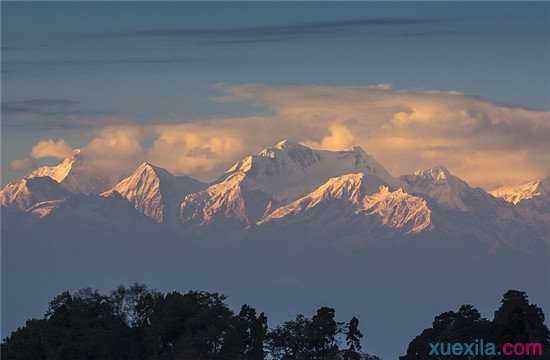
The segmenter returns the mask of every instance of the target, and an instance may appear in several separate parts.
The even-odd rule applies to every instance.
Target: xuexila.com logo
[[[493,342],[486,342],[482,339],[477,339],[471,343],[452,342],[429,343],[430,349],[429,356],[501,356],[499,355],[508,356],[542,356],[543,352],[543,348],[542,343],[510,343],[510,342],[499,345]]]

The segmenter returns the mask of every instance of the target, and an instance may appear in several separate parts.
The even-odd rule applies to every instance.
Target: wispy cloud
[[[61,65],[66,66],[95,65],[104,65],[147,64],[174,64],[196,62],[201,61],[200,59],[187,57],[163,57],[159,58],[139,57],[127,57],[129,58],[107,59],[67,59],[36,61],[12,61],[4,62],[3,65],[8,67],[23,66],[27,65],[32,67],[39,66],[59,66]]]
[[[119,118],[97,110],[88,109],[79,102],[71,99],[51,98],[37,98],[14,101],[4,101],[1,106],[2,122],[2,127],[12,127],[42,129],[43,130],[65,128],[101,127],[113,124],[127,122]]]
[[[2,114],[8,115],[11,114],[22,114],[45,115],[55,115],[66,114],[74,111],[79,102],[67,99],[53,99],[41,98],[39,99],[32,99],[17,101],[2,102],[1,108]]]
[[[413,26],[431,24],[443,24],[462,20],[458,18],[428,17],[424,18],[418,17],[388,17],[384,18],[369,18],[332,21],[307,22],[260,26],[214,28],[193,28],[147,29],[125,32],[117,32],[92,34],[88,37],[99,38],[156,37],[183,37],[199,39],[203,44],[230,43],[243,43],[270,42],[292,40],[305,37],[322,36],[347,35],[359,30],[371,28],[391,28],[405,26]],[[431,30],[428,34],[433,34],[436,30]],[[423,32],[415,32],[417,37]]]
[[[36,72],[58,70],[64,71],[71,68],[97,68],[111,66],[142,65],[147,66],[188,64],[193,63],[199,63],[205,59],[186,57],[129,57],[125,58],[103,59],[70,59],[34,60],[18,60],[4,61],[2,65],[2,73],[7,74]]]

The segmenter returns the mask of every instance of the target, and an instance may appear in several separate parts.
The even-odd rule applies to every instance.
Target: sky
[[[374,155],[394,176],[441,164],[473,185],[489,188],[550,176],[550,3],[314,3],[180,3],[2,2],[2,184],[20,177],[39,165],[56,163],[79,147],[93,165],[118,177],[145,159],[179,174],[188,174],[204,180],[212,179],[239,158],[287,137],[315,147],[336,150],[358,145]]]

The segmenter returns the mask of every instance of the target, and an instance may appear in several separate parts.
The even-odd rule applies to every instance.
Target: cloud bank
[[[386,85],[363,87],[305,86],[277,87],[253,84],[219,87],[225,94],[216,101],[240,101],[265,106],[271,110],[271,116],[213,119],[151,125],[127,125],[106,127],[82,150],[87,159],[99,167],[115,171],[126,170],[140,161],[148,160],[177,174],[186,174],[210,181],[241,157],[287,138],[318,148],[337,150],[359,145],[378,159],[396,176],[440,164],[444,165],[474,185],[490,188],[503,184],[518,183],[529,179],[550,176],[550,112],[498,104],[481,98],[453,92],[429,91],[398,91]],[[45,153],[61,155],[66,150],[61,143],[49,141],[36,148]]]

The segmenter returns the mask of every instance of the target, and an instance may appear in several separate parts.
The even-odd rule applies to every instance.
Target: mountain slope
[[[297,224],[306,225],[310,230],[317,231],[321,234],[329,229],[329,232],[345,233],[351,228],[354,232],[353,236],[368,237],[377,233],[383,228],[405,233],[418,233],[431,228],[431,211],[423,199],[409,195],[401,189],[394,191],[390,191],[384,182],[375,176],[370,176],[363,173],[353,173],[329,179],[327,182],[309,194],[287,205],[274,210],[271,214],[257,224],[261,225],[285,225]]]
[[[98,194],[113,185],[117,181],[111,174],[97,168],[90,162],[85,160],[83,155],[79,150],[75,150],[73,156],[65,159],[55,166],[43,166],[31,172],[28,177],[44,176],[48,176],[63,185],[65,188],[74,193],[94,194]]]
[[[186,176],[174,176],[164,169],[155,166],[144,161],[130,176],[122,180],[111,189],[104,193],[105,195],[117,192],[130,202],[138,210],[145,215],[160,223],[167,223],[172,224],[177,222],[180,202],[186,195],[203,189],[206,185],[199,181]]]
[[[259,189],[242,173],[234,173],[219,183],[210,186],[205,190],[195,193],[187,195],[183,200],[180,207],[180,220],[183,225],[191,227],[209,225],[216,225],[217,228],[225,226],[231,229],[239,229],[245,226],[252,224],[266,213],[276,200],[270,194]]]
[[[114,193],[109,195],[79,194],[72,194],[68,197],[64,199],[47,201],[39,203],[27,209],[27,212],[49,221],[56,221],[65,225],[74,227],[78,224],[89,226],[93,224],[110,227],[125,227],[142,223],[147,224],[146,218],[138,212],[118,193]],[[100,227],[95,231],[103,231]]]
[[[283,140],[272,147],[266,148],[256,155],[249,156],[238,162],[226,172],[225,178],[236,173],[245,173],[248,179],[252,179],[257,187],[266,192],[271,193],[281,201],[291,200],[318,187],[331,177],[358,171],[377,176],[386,183],[395,186],[399,186],[399,181],[393,177],[371,156],[359,147],[344,151],[315,150],[303,145],[287,140]]]
[[[482,189],[470,187],[465,181],[451,174],[449,170],[442,166],[436,166],[429,169],[416,171],[414,174],[401,176],[400,178],[403,182],[406,190],[413,194],[423,196],[447,209],[452,209],[467,212],[476,212],[492,210],[501,207],[506,207],[506,204],[500,200],[493,197]]]
[[[550,244],[550,178],[532,181],[517,186],[503,187],[490,192],[495,196],[500,198],[512,204],[521,217],[523,222],[528,224],[537,230],[546,241]]]
[[[515,205],[531,202],[532,204],[541,203],[546,203],[550,204],[550,178],[546,178],[546,179],[530,181],[516,186],[507,186],[496,189],[490,193],[494,196],[500,198]]]
[[[58,182],[47,176],[36,176],[24,178],[18,182],[13,182],[6,185],[0,192],[0,205],[7,207],[13,207],[22,210],[26,210],[30,208],[34,205],[41,202],[53,200],[59,200],[64,199],[70,195],[70,192],[63,187]]]
[[[493,251],[501,247],[510,247],[519,248],[529,251],[533,251],[544,236],[545,231],[540,229],[540,219],[530,220],[528,214],[512,204],[494,196],[479,188],[470,187],[466,182],[453,175],[445,168],[440,165],[430,169],[419,171],[412,175],[406,175],[401,177],[408,192],[425,198],[433,212],[432,220],[435,228],[440,232],[440,237],[444,237],[448,234],[457,235],[465,239],[469,239],[485,244]]]
[[[381,182],[395,186],[400,182],[391,176],[379,163],[358,147],[348,151],[334,151],[315,150],[300,144],[285,140],[254,155],[246,157],[227,170],[222,178],[202,192],[189,195],[183,201],[181,207],[181,220],[183,224],[201,226],[218,222],[231,223],[235,226],[247,226],[255,223],[275,208],[288,203],[305,194],[309,193],[332,177],[359,171],[377,177]]]

